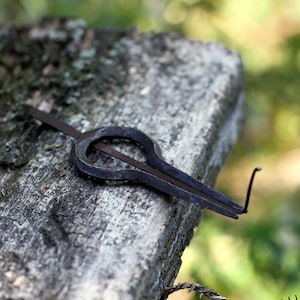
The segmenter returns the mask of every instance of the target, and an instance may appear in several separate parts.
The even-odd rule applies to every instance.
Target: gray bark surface
[[[19,28],[2,26],[0,30],[0,76],[1,84],[0,115],[0,299],[87,299],[116,300],[159,299],[165,287],[174,281],[180,266],[182,253],[192,237],[194,228],[198,225],[202,212],[200,207],[180,199],[174,199],[150,188],[134,184],[103,184],[81,176],[68,160],[73,139],[44,126],[27,117],[24,105],[32,105],[46,111],[58,112],[58,116],[82,131],[110,125],[118,125],[138,128],[153,138],[160,146],[165,160],[206,183],[212,185],[232,145],[236,140],[243,119],[244,107],[244,85],[242,64],[239,55],[217,44],[191,41],[175,34],[165,33],[140,33],[133,31],[110,31],[89,29],[81,20],[44,20],[38,24]]]

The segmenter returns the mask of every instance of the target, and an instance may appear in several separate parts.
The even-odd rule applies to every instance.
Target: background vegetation
[[[300,0],[221,0],[217,1],[209,0],[84,0],[0,0],[0,23],[13,22],[19,24],[35,21],[42,16],[75,16],[84,18],[90,26],[121,28],[135,26],[140,30],[177,31],[193,39],[218,41],[240,52],[244,61],[246,69],[248,114],[244,131],[217,183],[218,189],[238,200],[244,197],[251,170],[254,166],[261,165],[264,171],[258,174],[254,189],[254,198],[248,215],[242,217],[237,223],[210,213],[206,214],[194,239],[183,255],[183,264],[177,281],[195,281],[206,285],[231,299],[287,299],[297,294],[300,298],[300,217],[300,204],[298,197],[300,190],[300,150],[299,146],[300,126],[300,106],[299,102],[300,88],[299,76],[300,60]],[[171,299],[193,299],[191,294],[183,293]]]

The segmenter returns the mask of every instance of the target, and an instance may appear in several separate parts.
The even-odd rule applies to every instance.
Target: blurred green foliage
[[[244,131],[218,181],[217,188],[235,199],[241,199],[246,189],[249,174],[254,165],[261,164],[264,170],[257,177],[254,189],[254,195],[249,214],[237,222],[207,213],[191,244],[183,254],[183,264],[178,279],[180,281],[196,281],[206,285],[231,299],[287,299],[297,294],[300,298],[300,219],[298,215],[300,211],[299,195],[300,189],[300,150],[299,146],[300,128],[300,106],[299,102],[300,88],[299,74],[300,62],[300,0],[246,0],[242,1],[232,0],[171,0],[167,1],[155,0],[85,0],[0,0],[0,23],[10,22],[21,24],[35,21],[43,16],[73,16],[83,18],[90,26],[121,28],[135,26],[142,30],[177,31],[193,39],[218,41],[240,52],[244,61],[246,74],[248,113]],[[175,293],[172,299],[193,299],[191,294],[181,294],[179,298]]]

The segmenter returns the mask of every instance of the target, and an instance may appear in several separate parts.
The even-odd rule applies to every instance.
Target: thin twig
[[[180,290],[187,289],[189,289],[188,293],[189,292],[194,292],[199,295],[200,299],[203,295],[209,299],[214,300],[224,300],[228,299],[224,297],[219,294],[215,291],[197,283],[189,283],[185,282],[183,283],[178,283],[178,284],[171,287],[166,287],[164,291],[164,293],[161,299],[162,300],[166,300],[170,294],[171,294]]]

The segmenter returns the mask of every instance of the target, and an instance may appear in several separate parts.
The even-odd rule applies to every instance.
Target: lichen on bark
[[[122,86],[126,77],[126,52],[121,53],[120,48],[113,51],[114,43],[128,32],[124,31],[94,30],[87,28],[84,22],[76,19],[60,20],[45,19],[33,26],[26,26],[19,28],[8,26],[1,27],[0,32],[0,140],[0,164],[15,168],[26,164],[35,151],[34,142],[37,133],[35,125],[26,123],[26,105],[35,105],[43,103],[49,111],[60,111],[63,107],[67,108],[64,112],[64,117],[68,117],[83,109],[82,104],[79,100],[84,97],[89,97],[92,102],[96,95],[103,95],[116,86]]]

